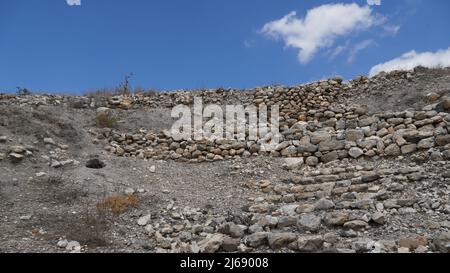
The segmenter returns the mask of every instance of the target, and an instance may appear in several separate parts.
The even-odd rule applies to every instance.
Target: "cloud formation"
[[[349,43],[347,41],[347,44],[338,46],[332,51],[329,57],[330,60],[333,60],[338,56],[345,50],[347,49]]]
[[[81,4],[81,0],[66,0],[66,3],[70,6],[80,6]]]
[[[398,25],[387,25],[383,27],[384,31],[388,34],[394,36],[396,36],[399,31],[401,27]]]
[[[385,63],[379,64],[373,67],[369,72],[369,76],[374,76],[381,72],[390,72],[396,70],[411,70],[418,66],[423,66],[429,68],[450,67],[450,47],[445,50],[440,50],[436,52],[428,52],[418,53],[414,50],[406,53],[399,57],[389,61]]]
[[[305,18],[298,18],[294,10],[282,18],[268,23],[263,26],[261,32],[266,35],[283,41],[286,47],[290,47],[298,49],[298,58],[300,62],[304,64],[309,62],[320,49],[329,48],[333,46],[337,38],[346,36],[357,32],[366,30],[383,22],[384,18],[373,14],[370,6],[360,6],[355,3],[350,4],[327,4],[308,10]]]
[[[380,6],[381,4],[381,0],[367,0],[367,4],[373,6],[371,5],[375,5]]]
[[[347,60],[347,63],[353,63],[353,62],[356,58],[359,52],[371,46],[374,42],[373,40],[369,39],[358,43],[354,46],[352,48],[350,51],[349,56]]]

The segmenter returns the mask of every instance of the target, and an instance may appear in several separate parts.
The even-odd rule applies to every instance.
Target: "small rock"
[[[450,144],[450,134],[446,134],[448,135],[442,135],[436,136],[436,139],[435,140],[437,145],[440,146],[444,146],[448,144]]]
[[[364,154],[364,151],[362,149],[355,147],[351,147],[348,153],[351,157],[352,157],[356,159],[360,157]]]
[[[366,228],[368,226],[367,222],[360,220],[355,220],[347,222],[343,225],[345,229],[346,228],[347,228],[355,230],[362,229]]]
[[[313,204],[301,204],[303,205],[298,205],[295,210],[297,214],[308,213],[313,212],[315,208]]]
[[[428,251],[428,247],[426,246],[419,246],[419,247],[415,249],[415,253],[427,253]]]
[[[325,234],[324,233],[323,239],[325,242],[333,244],[337,243],[339,239],[339,236],[337,234],[330,232]]]
[[[225,223],[220,227],[219,227],[218,231],[222,233],[230,236],[233,238],[240,238],[244,236],[245,232],[245,230],[240,226],[230,222],[226,223]]]
[[[60,248],[66,248],[69,242],[67,241],[69,240],[64,239],[63,240],[59,240],[57,243],[57,246]]]
[[[215,253],[222,245],[224,241],[224,235],[220,234],[215,234],[199,242],[200,252],[203,253]]]
[[[9,147],[9,151],[12,153],[14,153],[21,154],[26,153],[27,149],[25,147],[18,145],[14,146]]]
[[[286,227],[295,226],[297,222],[297,217],[291,216],[283,216],[278,219],[277,227],[281,229],[282,228]]]
[[[150,214],[143,216],[138,219],[137,224],[140,226],[146,226],[151,219],[151,214]]]
[[[252,234],[252,233],[261,232],[263,231],[263,227],[261,225],[257,224],[254,224],[250,226],[249,225],[248,232]]]
[[[246,240],[246,244],[251,247],[256,248],[266,244],[268,235],[270,233],[266,232],[257,232],[247,236],[245,242]]]
[[[371,218],[374,222],[378,224],[383,225],[385,224],[385,217],[383,213],[379,212],[376,212],[372,214]]]
[[[285,205],[280,208],[283,213],[287,215],[295,215],[296,213],[296,211],[298,207],[298,205]]]
[[[347,222],[350,220],[350,216],[348,213],[344,212],[333,212],[325,217],[325,223],[330,226],[342,226]]]
[[[400,155],[400,151],[401,152],[399,147],[395,144],[393,144],[389,145],[389,146],[385,148],[385,152],[387,156],[396,156]]]
[[[44,138],[43,140],[45,144],[53,145],[55,146],[57,145],[55,141],[51,138]]]
[[[405,145],[401,147],[401,150],[402,154],[409,154],[415,152],[417,149],[417,145],[415,144],[407,144],[409,145]]]
[[[100,107],[96,109],[97,114],[101,114],[108,113],[110,110],[111,112],[111,109],[106,107]]]
[[[325,163],[327,163],[338,160],[339,159],[339,155],[337,151],[331,151],[333,152],[328,152],[328,153],[323,155],[321,158],[321,160]]]
[[[430,137],[430,138],[423,139],[417,144],[417,148],[420,149],[429,149],[434,147],[435,145],[435,141],[434,137]]]
[[[132,188],[126,188],[124,192],[126,195],[133,195],[135,192],[136,191]]]
[[[19,219],[24,221],[29,220],[32,218],[32,214],[28,215],[24,215],[22,217],[21,215]]]
[[[81,247],[79,243],[80,242],[75,241],[72,241],[68,242],[68,243],[66,247],[66,251],[67,250],[73,253],[77,253],[81,252]]]
[[[278,218],[270,215],[266,215],[265,217],[261,218],[259,222],[257,223],[264,227],[266,227],[273,228],[277,226],[278,222]]]
[[[10,153],[9,156],[10,161],[14,163],[17,163],[23,160],[25,157],[24,155],[17,153]]]
[[[267,238],[269,246],[273,249],[278,249],[287,245],[296,240],[297,238],[296,234],[292,233],[270,233]]]
[[[297,222],[297,227],[301,230],[305,230],[314,232],[318,230],[320,228],[321,222],[321,217],[314,214],[308,213],[309,214],[304,214],[300,216]]]
[[[335,204],[331,201],[327,199],[323,198],[322,198],[314,204],[315,211],[316,210],[329,210],[334,208],[335,206]]]
[[[441,253],[450,253],[450,232],[441,232],[433,241],[433,246],[435,250]]]
[[[309,156],[308,158],[307,156],[305,163],[309,166],[315,166],[319,164],[319,159],[317,157],[313,156]]]
[[[36,177],[42,177],[47,175],[47,173],[43,172],[38,172],[40,173],[36,173]]]
[[[270,209],[269,205],[265,204],[258,204],[254,205],[253,204],[250,208],[249,206],[249,211],[255,213],[267,213]]]
[[[407,248],[410,250],[414,250],[418,248],[420,246],[426,246],[428,245],[428,241],[426,237],[422,236],[415,236],[417,237],[413,237],[401,238],[399,241],[399,246],[402,247]]]
[[[240,240],[235,238],[232,238],[228,236],[224,236],[223,243],[222,241],[221,249],[225,251],[226,252],[233,252],[237,250],[239,245],[240,245]]]
[[[448,97],[444,97],[446,98],[443,98],[441,105],[443,109],[449,111],[450,109],[450,98]]]
[[[307,253],[319,251],[322,248],[324,241],[323,237],[320,235],[305,235],[307,236],[302,236],[298,237],[297,242],[297,246],[299,251],[302,252],[309,252]]]
[[[409,253],[410,253],[410,252],[409,248],[401,247],[398,248],[398,253],[404,254]]]
[[[283,165],[284,168],[288,170],[292,170],[300,168],[303,164],[304,163],[304,159],[302,158],[285,158],[285,162]]]
[[[375,242],[373,240],[366,238],[360,238],[352,243],[352,249],[353,249],[358,253],[365,253],[371,251],[373,246]]]
[[[434,92],[429,92],[431,93],[428,93],[425,97],[426,102],[434,102],[438,100],[438,99],[442,96]]]
[[[149,169],[149,170],[151,173],[155,173],[156,171],[156,166],[152,165]]]

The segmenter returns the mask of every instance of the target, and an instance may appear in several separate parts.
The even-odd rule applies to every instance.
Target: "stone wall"
[[[223,89],[169,92],[165,93],[144,93],[127,96],[78,96],[38,95],[18,97],[11,95],[0,95],[0,103],[5,104],[31,105],[37,107],[41,105],[58,105],[77,108],[92,108],[105,107],[113,109],[118,108],[126,110],[133,109],[170,108],[179,104],[192,105],[195,96],[203,99],[203,105],[213,103],[223,105],[233,104],[279,106],[280,112],[279,128],[281,135],[281,141],[274,151],[268,152],[261,150],[261,142],[255,141],[220,140],[216,141],[200,140],[175,141],[167,131],[155,132],[148,128],[133,132],[123,132],[112,129],[100,129],[95,132],[99,140],[106,140],[106,149],[119,156],[161,159],[171,159],[196,162],[228,159],[234,157],[247,157],[260,154],[277,157],[300,158],[294,162],[311,166],[345,158],[369,158],[405,155],[423,151],[422,156],[430,156],[437,160],[450,158],[450,99],[443,94],[429,93],[425,99],[428,105],[421,109],[414,109],[396,112],[369,113],[367,105],[360,105],[348,102],[347,98],[370,92],[370,86],[384,86],[388,80],[392,86],[412,80],[415,76],[414,72],[394,72],[389,74],[383,74],[371,79],[362,76],[345,83],[340,77],[292,87],[278,86],[261,87],[250,90]]]

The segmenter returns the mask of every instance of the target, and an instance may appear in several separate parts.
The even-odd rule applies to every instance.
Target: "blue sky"
[[[133,73],[132,86],[163,90],[224,87],[248,88],[273,84],[293,85],[336,75],[349,79],[361,74],[368,74],[375,65],[382,64],[375,71],[423,62],[433,64],[448,60],[450,43],[450,0],[382,0],[380,5],[368,6],[366,0],[342,1],[262,0],[127,0],[81,0],[81,5],[68,5],[65,0],[0,0],[0,92],[13,91],[19,86],[38,91],[65,93],[81,93],[88,90],[118,86],[126,73]],[[311,12],[322,7],[320,11],[334,8],[329,20]]]

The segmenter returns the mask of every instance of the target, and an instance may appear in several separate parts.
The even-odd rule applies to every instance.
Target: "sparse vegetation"
[[[78,242],[83,245],[86,245],[90,247],[103,247],[108,245],[108,237],[107,233],[110,228],[110,223],[107,217],[104,213],[92,211],[89,209],[87,207],[85,212],[76,217],[63,217],[56,226],[59,228],[56,231],[56,232],[63,236],[71,240],[74,240]]]
[[[105,198],[97,203],[97,210],[102,213],[109,212],[114,213],[112,214],[118,215],[122,214],[129,209],[138,207],[139,203],[139,199],[135,196],[130,194],[126,195],[113,195]]]
[[[51,173],[48,175],[44,175],[40,177],[34,177],[33,179],[34,183],[38,183],[42,185],[49,186],[58,186],[64,183],[65,179],[63,176],[64,175],[60,172],[56,173]]]
[[[84,95],[85,96],[92,98],[109,98],[116,95],[116,90],[113,89],[103,88],[101,89],[90,91],[85,92]]]
[[[63,179],[64,181],[62,174],[53,174],[48,176],[45,182],[50,185],[57,185],[63,183]]]
[[[130,81],[134,73],[131,73],[124,76],[124,80],[117,87],[113,88],[103,88],[96,90],[89,90],[84,92],[84,96],[101,100],[102,99],[107,99],[116,96],[121,95],[126,96],[130,96],[133,94],[140,94],[146,96],[152,96],[157,94],[160,92],[156,88],[152,88],[146,89],[142,87],[138,86],[133,88],[130,85]]]
[[[118,118],[112,113],[109,111],[103,111],[105,112],[101,112],[96,115],[96,123],[97,127],[106,128],[114,128],[116,127],[118,122]]]
[[[130,79],[132,78],[133,74],[134,73],[131,73],[124,76],[124,80],[117,87],[113,88],[103,88],[96,90],[92,91],[88,91],[84,93],[85,96],[97,98],[108,98],[119,95],[130,96],[128,95],[144,92],[146,91],[142,88],[140,87],[137,87],[133,90],[130,85]]]
[[[131,94],[130,81],[130,80],[133,75],[133,73],[131,73],[126,75],[125,76],[123,82],[120,84],[116,91],[116,94],[121,95],[129,95]]]

